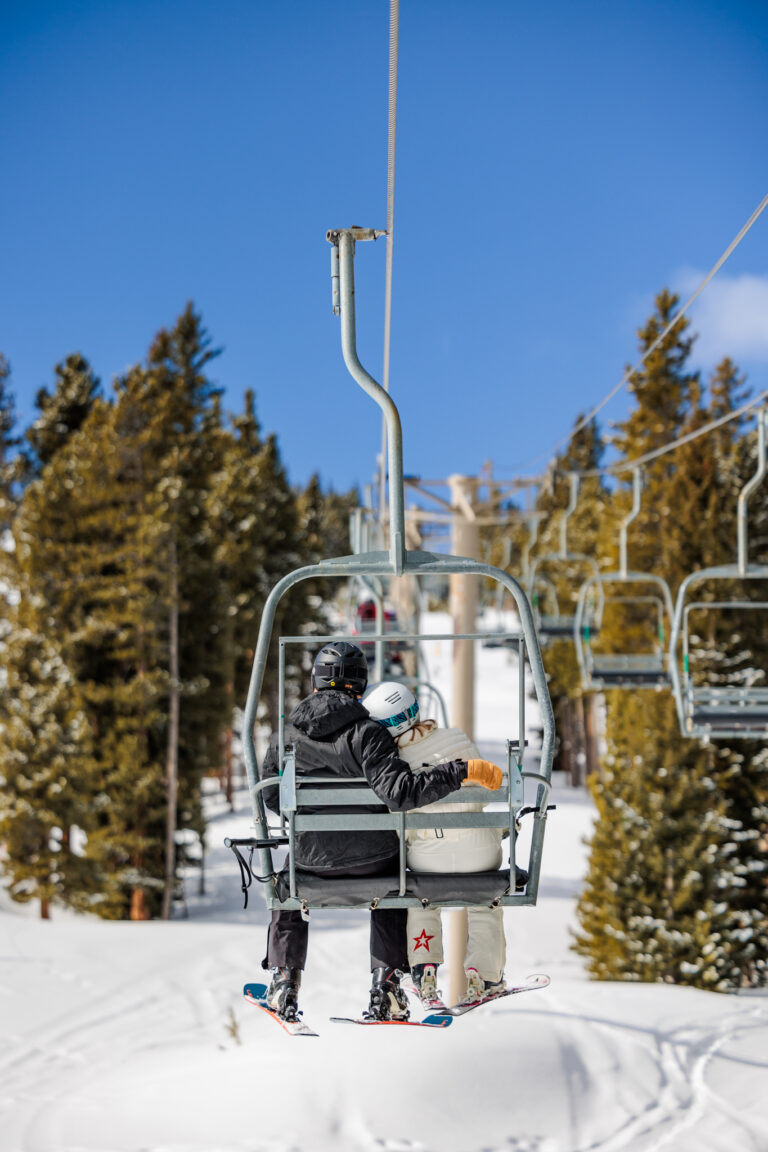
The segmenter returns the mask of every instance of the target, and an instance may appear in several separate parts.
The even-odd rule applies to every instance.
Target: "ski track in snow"
[[[321,1037],[292,1039],[240,996],[243,982],[260,979],[267,915],[256,884],[244,913],[237,870],[222,838],[248,834],[247,791],[238,793],[238,813],[228,814],[220,797],[212,797],[206,896],[189,896],[190,919],[166,924],[105,923],[56,912],[48,924],[0,899],[0,1152],[380,1152],[768,1152],[768,996],[722,996],[673,986],[589,982],[581,961],[568,947],[592,810],[585,793],[558,785],[546,836],[539,905],[505,912],[510,980],[538,970],[551,973],[551,987],[479,1009],[442,1032],[413,1029],[346,1029],[328,1022],[329,1015],[358,1014],[368,998],[367,915],[332,911],[313,915],[309,961],[300,1000],[308,1021]],[[488,748],[501,744],[492,717],[504,707],[496,687],[510,668],[505,650],[483,650],[480,673],[489,687],[478,713]],[[435,644],[430,654],[434,680],[450,661]]]

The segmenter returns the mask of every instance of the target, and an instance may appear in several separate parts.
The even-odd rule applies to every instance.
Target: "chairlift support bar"
[[[357,355],[354,289],[354,255],[356,242],[375,240],[386,233],[382,230],[354,228],[328,231],[327,238],[332,246],[332,269],[334,312],[340,315],[342,332],[342,350],[346,366],[355,380],[381,408],[387,428],[389,470],[390,536],[390,555],[394,575],[402,575],[405,564],[405,539],[402,430],[399,413],[390,396],[364,368]]]
[[[366,509],[358,507],[350,514],[350,531],[352,551],[357,554],[369,551],[370,529],[370,522],[366,522],[363,515]],[[385,632],[385,617],[384,594],[381,581],[361,576],[357,578],[362,586],[374,600],[375,608],[376,631]],[[384,661],[383,648],[380,640],[374,643],[374,679],[381,682],[384,678]]]
[[[633,502],[631,510],[627,517],[622,521],[619,534],[619,570],[621,579],[627,580],[627,530],[630,524],[635,520],[639,513],[641,505],[642,475],[640,468],[635,468],[632,473],[633,479]]]
[[[768,419],[768,410],[764,406],[758,413],[758,466],[755,474],[747,483],[739,495],[737,507],[737,538],[739,574],[743,577],[747,575],[748,559],[747,536],[748,532],[747,519],[747,504],[750,496],[760,484],[766,475],[766,426]]]

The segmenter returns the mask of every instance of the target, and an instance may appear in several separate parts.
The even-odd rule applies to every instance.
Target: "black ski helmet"
[[[368,667],[366,657],[361,649],[355,645],[346,641],[340,641],[325,645],[317,654],[314,661],[312,673],[312,686],[318,690],[332,688],[348,691],[358,697],[364,692],[368,681]]]

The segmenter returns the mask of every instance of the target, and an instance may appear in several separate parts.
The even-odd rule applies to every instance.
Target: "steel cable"
[[[683,306],[632,367],[627,370],[614,388],[574,426],[568,436],[561,439],[547,452],[525,462],[521,467],[526,467],[555,453],[570,441],[575,434],[586,426],[624,387],[669,334],[738,246],[768,205],[768,195],[766,195],[721,256]]]
[[[395,163],[396,141],[398,54],[399,34],[399,0],[390,0],[390,31],[389,66],[387,177],[387,199],[385,287],[384,336],[382,386],[389,393],[393,262],[395,191]],[[387,437],[386,420],[383,420],[380,464],[379,519],[383,522],[386,506],[386,481]]]

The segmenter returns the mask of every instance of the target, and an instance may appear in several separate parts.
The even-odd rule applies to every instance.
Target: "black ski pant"
[[[307,955],[309,923],[298,910],[273,910],[268,931],[267,955],[262,964],[263,968],[285,967],[305,969]],[[407,909],[379,909],[370,911],[370,956],[371,972],[380,967],[408,970],[407,925]],[[324,871],[322,875],[328,877],[374,876],[398,870],[398,856],[381,864],[336,871]]]

